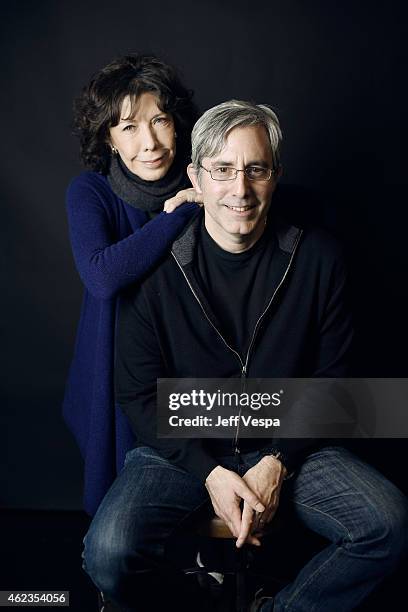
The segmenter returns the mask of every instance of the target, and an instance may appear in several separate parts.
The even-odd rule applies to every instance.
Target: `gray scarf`
[[[141,210],[148,212],[156,212],[161,211],[165,200],[173,196],[180,190],[190,186],[185,170],[188,162],[184,159],[180,159],[176,158],[166,175],[162,178],[156,181],[147,181],[142,179],[127,168],[118,154],[112,156],[110,167],[107,177],[109,184],[116,195],[129,204]]]

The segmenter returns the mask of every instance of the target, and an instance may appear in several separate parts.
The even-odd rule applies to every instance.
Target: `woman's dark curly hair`
[[[192,128],[198,116],[198,111],[192,100],[193,92],[182,85],[174,68],[163,62],[154,56],[148,55],[131,54],[114,60],[95,74],[90,82],[74,102],[74,133],[79,137],[81,158],[86,167],[105,174],[109,171],[111,152],[109,141],[109,129],[119,123],[122,104],[125,97],[130,96],[132,114],[137,103],[138,97],[145,92],[151,92],[157,95],[159,110],[172,114],[177,134],[177,155],[188,156],[191,147],[190,138]]]

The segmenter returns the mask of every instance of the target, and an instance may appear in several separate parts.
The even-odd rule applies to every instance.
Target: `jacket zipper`
[[[250,354],[261,322],[269,309],[279,290],[285,280],[290,269],[302,234],[302,230],[300,230],[293,249],[289,262],[280,282],[279,283],[264,310],[256,322],[246,356],[245,363],[243,362],[239,353],[229,345],[221,333],[213,323],[206,312],[197,294],[194,290],[187,276],[173,251],[171,253],[182,273],[190,289],[201,308],[205,317],[209,323],[229,350],[238,358],[241,371],[241,394],[246,387],[246,380]],[[235,454],[239,455],[240,451],[238,444],[240,425],[240,420],[242,409],[240,406],[239,413],[239,417],[233,444]]]
[[[300,231],[295,243],[289,262],[281,280],[275,290],[271,298],[265,308],[263,312],[258,319],[255,325],[251,340],[248,349],[245,362],[241,372],[241,378],[244,382],[240,386],[245,388],[245,381],[247,374],[250,354],[253,346],[262,320],[269,309],[279,290],[286,278],[292,263],[300,239],[303,231]],[[242,407],[240,405],[239,416],[234,441],[235,454],[240,452],[238,446],[239,432],[240,428]]]
[[[235,354],[239,361],[241,371],[245,370],[245,366],[238,352],[230,346],[220,332],[216,327],[208,316],[198,296],[194,290],[190,282],[181,265],[178,261],[174,253],[172,251],[172,256],[173,256],[183,275],[189,287],[200,306],[207,320],[226,346],[229,349]]]

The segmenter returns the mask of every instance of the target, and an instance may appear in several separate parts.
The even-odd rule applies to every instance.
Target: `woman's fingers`
[[[202,206],[202,195],[197,193],[195,189],[190,188],[179,191],[176,195],[169,199],[165,201],[163,210],[167,213],[173,212],[177,207],[184,203],[189,202],[194,202]]]

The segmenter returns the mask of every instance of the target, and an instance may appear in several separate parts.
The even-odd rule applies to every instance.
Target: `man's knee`
[[[83,567],[98,588],[105,594],[114,598],[123,591],[127,590],[130,577],[151,569],[151,563],[148,559],[153,559],[154,551],[146,540],[146,530],[135,522],[130,533],[120,529],[120,519],[116,521],[117,527],[111,529],[91,530],[84,539]],[[149,548],[150,555],[146,554]]]
[[[384,526],[385,538],[388,548],[388,555],[391,571],[408,555],[408,503],[406,499],[399,502],[394,502],[384,516]]]
[[[385,496],[379,492],[376,496],[376,501],[371,506],[366,515],[366,527],[363,538],[366,545],[369,544],[369,555],[373,558],[381,560],[382,568],[390,572],[394,571],[402,560],[408,555],[408,501],[402,494]]]

